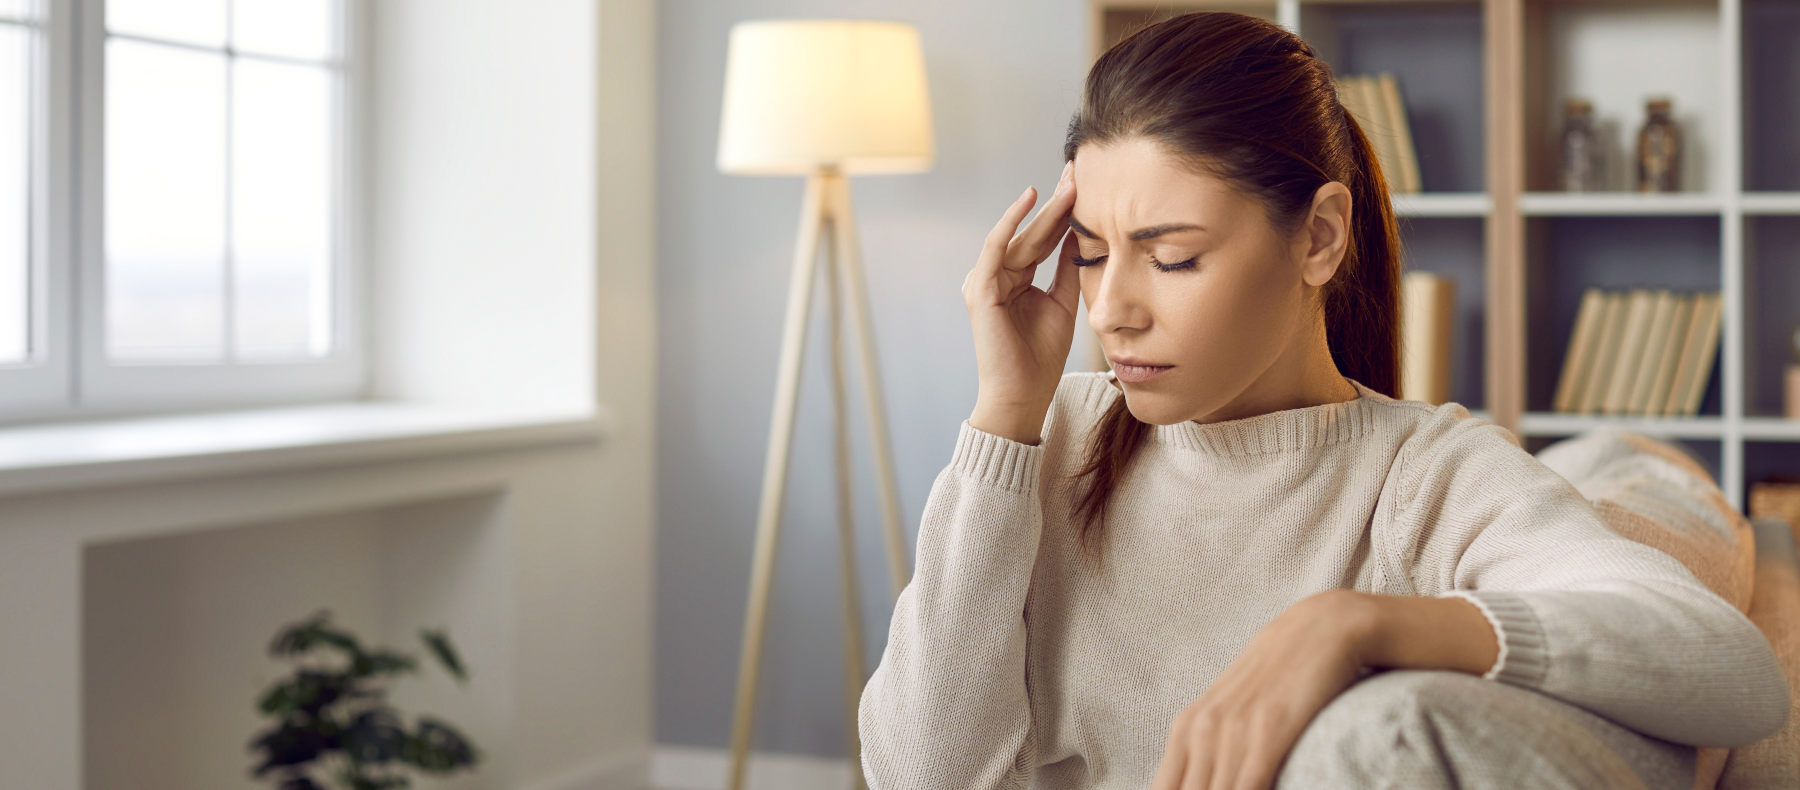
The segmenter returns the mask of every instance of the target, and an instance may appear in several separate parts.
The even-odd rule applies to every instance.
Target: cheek
[[[1248,265],[1217,270],[1212,277],[1195,276],[1180,289],[1171,288],[1159,295],[1158,316],[1193,370],[1201,370],[1222,383],[1260,374],[1287,345],[1301,307],[1301,291],[1293,285],[1293,277],[1282,277],[1277,266]]]

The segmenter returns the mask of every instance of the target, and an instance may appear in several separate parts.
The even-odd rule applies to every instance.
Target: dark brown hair
[[[1385,182],[1367,136],[1339,101],[1330,67],[1299,37],[1267,21],[1235,13],[1209,12],[1184,15],[1144,28],[1108,50],[1089,71],[1081,106],[1069,124],[1064,154],[1071,161],[1083,144],[1102,144],[1139,136],[1153,140],[1200,170],[1224,180],[1262,202],[1277,228],[1295,230],[1309,213],[1316,190],[1330,181],[1340,182],[1350,190],[1353,208],[1348,247],[1334,278],[1323,288],[1323,309],[1331,356],[1340,373],[1378,392],[1394,396],[1398,378],[1400,243]],[[1094,427],[1079,476],[1090,482],[1073,507],[1084,545],[1102,524],[1107,500],[1152,427],[1133,418],[1121,396]]]

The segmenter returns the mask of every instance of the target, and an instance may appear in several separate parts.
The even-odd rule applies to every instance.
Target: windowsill
[[[597,441],[605,434],[600,414],[566,410],[513,411],[386,402],[351,402],[240,411],[0,428],[0,495],[249,473],[328,465],[399,460],[428,456]]]

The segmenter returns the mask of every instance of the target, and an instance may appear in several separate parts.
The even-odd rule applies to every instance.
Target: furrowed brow
[[[1078,221],[1071,215],[1069,221],[1072,230],[1079,235],[1094,240],[1100,239],[1096,234]]]
[[[1131,239],[1137,241],[1149,240],[1166,234],[1185,231],[1206,230],[1202,226],[1190,224],[1166,224],[1146,228],[1135,231],[1130,234]]]

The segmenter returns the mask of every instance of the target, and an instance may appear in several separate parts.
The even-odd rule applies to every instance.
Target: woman
[[[917,575],[897,604],[887,650],[860,703],[864,766],[872,788],[1125,788],[1690,786],[1695,745],[1739,746],[1778,730],[1787,715],[1787,690],[1769,645],[1751,623],[1670,557],[1612,533],[1569,484],[1460,407],[1395,401],[1399,252],[1392,210],[1367,137],[1337,101],[1329,68],[1296,36],[1250,16],[1194,14],[1148,27],[1096,62],[1067,138],[1064,177],[1037,217],[1014,236],[1037,197],[1030,189],[1000,219],[963,287],[975,332],[980,392],[948,467],[935,482],[918,537]],[[1080,298],[1114,372],[1062,376]],[[1030,283],[1061,240],[1049,290]]]

